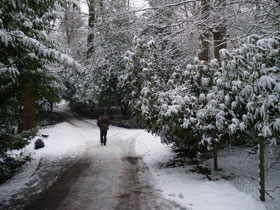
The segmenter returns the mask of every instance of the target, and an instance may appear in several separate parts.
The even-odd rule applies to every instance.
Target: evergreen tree
[[[0,8],[0,55],[1,111],[1,121],[0,140],[1,144],[0,153],[0,158],[6,159],[6,151],[13,149],[19,149],[26,145],[28,142],[25,134],[16,134],[16,133],[37,127],[36,117],[37,111],[37,102],[43,98],[54,99],[55,95],[53,83],[50,82],[53,78],[48,69],[48,65],[55,62],[60,62],[69,65],[76,64],[73,60],[65,54],[61,53],[58,46],[51,40],[47,36],[47,32],[50,28],[51,24],[57,17],[55,10],[64,2],[59,0],[38,1],[2,0]],[[3,168],[1,168],[1,174],[3,174]]]
[[[259,161],[260,199],[265,202],[265,183],[264,160],[264,146],[266,142],[277,144],[280,128],[280,102],[279,88],[280,76],[279,72],[280,66],[279,60],[280,54],[280,41],[279,36],[263,38],[256,36],[250,36],[244,41],[240,47],[230,52],[226,51],[225,49],[221,51],[222,59],[222,68],[224,77],[220,78],[218,83],[226,87],[226,95],[225,99],[228,104],[232,121],[228,126],[230,133],[235,134],[239,129],[250,136],[249,141],[259,145]]]

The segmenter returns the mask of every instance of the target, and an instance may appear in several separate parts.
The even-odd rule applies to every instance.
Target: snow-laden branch
[[[4,30],[0,29],[0,39],[3,44],[7,47],[12,46],[15,48],[19,47],[29,51],[35,53],[35,55],[40,56],[44,58],[51,58],[57,61],[58,62],[68,66],[71,66],[76,68],[80,68],[80,65],[72,58],[66,54],[60,52],[55,49],[49,47],[45,45],[41,42],[33,38],[26,36],[23,32],[19,31],[14,31],[8,32]]]

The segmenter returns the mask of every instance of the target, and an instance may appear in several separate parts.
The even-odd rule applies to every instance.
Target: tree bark
[[[65,7],[65,12],[64,16],[65,26],[66,34],[67,42],[68,46],[71,42],[70,34],[69,23],[69,7],[67,4]]]
[[[37,126],[36,107],[36,102],[34,96],[32,95],[31,86],[30,84],[26,84],[23,88],[22,94],[23,100],[23,109],[21,110],[20,117],[20,121],[19,132],[25,131],[36,127]]]
[[[265,147],[264,144],[264,138],[263,136],[259,136],[259,189],[260,197],[259,197],[261,201],[265,201],[265,179],[264,156]]]
[[[218,27],[213,31],[214,48],[214,55],[216,59],[220,62],[221,62],[219,51],[227,46],[226,41],[226,26],[223,25]]]
[[[89,19],[88,24],[89,28],[87,44],[88,44],[87,57],[88,59],[91,58],[94,51],[94,37],[95,39],[94,32],[94,27],[96,19],[95,2],[95,0],[90,0],[89,3]]]
[[[213,31],[214,49],[214,56],[220,63],[220,56],[219,51],[224,48],[226,48],[226,39],[225,41],[226,33],[226,27],[224,24],[224,19],[223,21],[221,17],[216,18],[220,21],[217,23],[222,25],[218,25]],[[218,169],[218,161],[217,146],[217,142],[213,142],[214,163],[214,170],[217,171]],[[218,5],[218,9],[220,9],[220,6],[223,10],[226,3],[227,2],[223,0],[219,0]]]
[[[221,63],[219,51],[227,46],[226,39],[226,19],[220,14],[219,16],[215,18],[217,21],[217,25],[213,30],[214,51],[214,55],[216,59]],[[226,1],[224,0],[220,0],[218,1],[217,10],[219,10],[225,12]]]
[[[218,162],[217,147],[217,143],[215,142],[213,142],[213,147],[214,161],[214,170],[217,171],[218,171]]]
[[[209,54],[210,48],[209,39],[210,35],[207,24],[207,19],[209,18],[210,12],[210,6],[208,0],[202,0],[201,3],[201,26],[202,32],[199,36],[200,47],[200,51],[198,54],[198,56],[200,60],[209,61]]]

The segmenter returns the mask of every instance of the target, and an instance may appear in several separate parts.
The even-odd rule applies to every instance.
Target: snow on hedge
[[[138,38],[134,38],[135,48],[125,54],[126,70],[121,80],[121,85],[126,85],[131,88],[130,101],[134,114],[146,127],[151,132],[161,136],[162,140],[167,143],[176,143],[182,145],[188,145],[193,146],[203,144],[210,146],[215,141],[220,141],[226,135],[249,133],[256,137],[261,135],[275,143],[275,138],[280,132],[280,96],[279,92],[280,88],[279,36],[264,38],[256,36],[251,36],[241,42],[240,47],[230,51],[224,49],[220,51],[222,61],[220,66],[216,59],[208,63],[195,58],[193,63],[188,64],[185,68],[177,68],[167,71],[159,68],[156,43],[152,40],[146,43]]]

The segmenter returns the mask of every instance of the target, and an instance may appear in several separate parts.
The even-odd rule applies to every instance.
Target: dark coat
[[[100,129],[104,129],[104,128],[108,129],[110,123],[109,118],[105,116],[102,116],[98,118],[97,123],[97,124]]]

